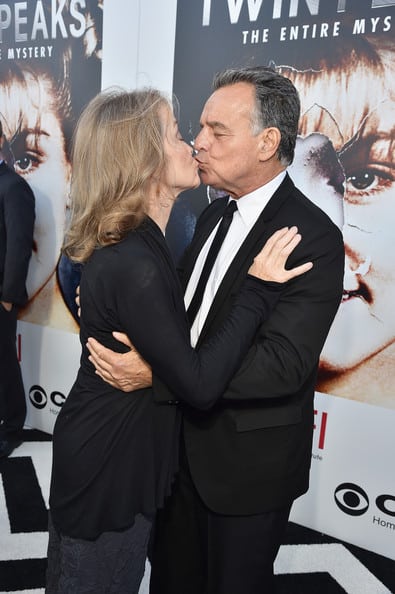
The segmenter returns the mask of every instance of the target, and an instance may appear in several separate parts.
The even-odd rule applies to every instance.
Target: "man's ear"
[[[262,161],[266,161],[270,159],[276,155],[281,139],[281,134],[278,128],[274,127],[270,127],[264,129],[260,134],[259,149],[260,157]]]

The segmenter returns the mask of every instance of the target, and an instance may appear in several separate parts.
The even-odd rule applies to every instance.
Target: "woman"
[[[339,223],[343,220],[343,232],[346,256],[343,299],[322,352],[317,388],[322,392],[390,408],[395,408],[395,272],[394,260],[395,238],[392,224],[395,212],[394,134],[395,118],[394,53],[392,40],[382,41],[349,35],[348,41],[343,35],[342,47],[322,42],[322,52],[299,57],[300,61],[289,67],[281,67],[280,71],[291,79],[298,88],[302,107],[300,124],[301,144],[315,142],[318,136],[328,141],[332,148],[322,152],[322,157],[314,176],[314,188],[310,193],[304,182],[308,179],[305,166],[298,181],[300,188]],[[325,188],[317,188],[317,181],[326,172]],[[304,165],[311,167],[311,148]],[[342,196],[342,214],[338,211],[338,196]]]
[[[48,593],[82,592],[137,592],[144,572],[147,543],[154,514],[170,491],[177,464],[179,417],[176,406],[155,404],[150,390],[139,390],[127,395],[109,386],[96,375],[85,344],[90,335],[118,351],[120,345],[112,336],[113,329],[125,331],[161,380],[167,384],[175,396],[203,409],[213,405],[245,354],[257,328],[278,298],[282,286],[277,282],[264,283],[251,275],[270,281],[286,281],[312,268],[310,262],[289,271],[284,268],[287,257],[300,239],[295,230],[281,230],[271,238],[252,266],[227,322],[218,334],[197,353],[190,346],[189,329],[181,290],[171,256],[164,238],[164,231],[174,202],[180,191],[199,186],[197,167],[191,149],[181,138],[170,104],[157,90],[146,90],[130,93],[114,90],[98,95],[88,106],[78,124],[73,156],[72,218],[64,249],[73,260],[85,262],[81,282],[81,341],[83,349],[78,377],[58,417],[54,432],[50,507],[54,529],[50,526]]]

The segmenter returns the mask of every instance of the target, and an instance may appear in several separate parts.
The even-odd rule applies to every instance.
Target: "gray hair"
[[[300,113],[300,102],[297,90],[291,81],[286,77],[278,73],[274,69],[267,67],[252,67],[248,68],[231,68],[218,73],[214,77],[213,86],[214,90],[241,82],[252,84],[255,88],[256,96],[255,108],[251,115],[252,134],[257,134],[265,128],[276,127],[280,131],[281,139],[278,150],[278,158],[281,163],[286,166],[291,164],[293,160]]]

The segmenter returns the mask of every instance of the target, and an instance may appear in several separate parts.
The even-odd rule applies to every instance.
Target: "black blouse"
[[[159,378],[174,393],[174,398],[204,409],[214,404],[241,363],[257,329],[277,301],[282,286],[275,283],[266,283],[249,276],[244,283],[232,310],[221,330],[197,351],[192,348],[182,292],[172,258],[162,233],[152,219],[147,219],[136,231],[130,232],[123,241],[95,251],[84,267],[81,280],[81,322],[80,337],[82,348],[80,367],[77,378],[55,424],[53,439],[53,463],[50,496],[50,506],[54,525],[61,533],[77,538],[92,539],[107,531],[124,529],[132,525],[137,512],[152,517],[170,491],[172,480],[177,467],[180,414],[176,405],[168,403],[155,403],[151,388],[124,394],[99,378],[88,359],[87,338],[92,336],[111,349],[122,352],[128,349],[111,337],[114,330],[125,332]]]

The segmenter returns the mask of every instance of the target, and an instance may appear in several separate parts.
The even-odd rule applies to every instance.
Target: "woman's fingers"
[[[313,264],[312,262],[308,262],[303,264],[289,270],[285,270],[285,280],[289,280],[295,277],[305,273],[313,268]]]
[[[264,280],[279,282],[285,282],[308,271],[314,265],[310,262],[305,263],[290,270],[286,270],[286,263],[289,256],[300,242],[302,238],[296,226],[289,227],[285,227],[275,232],[267,241],[260,252],[255,259],[249,271],[252,274]]]

